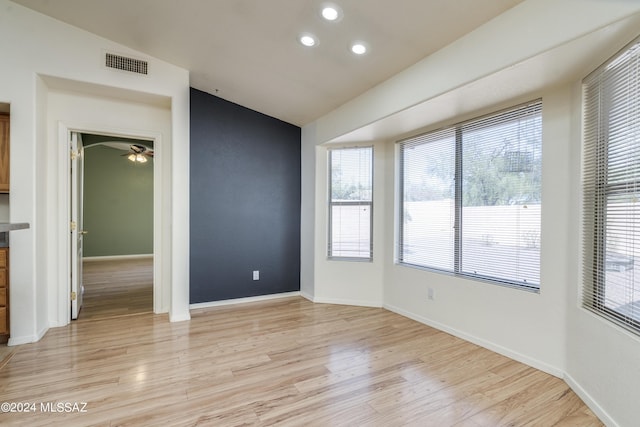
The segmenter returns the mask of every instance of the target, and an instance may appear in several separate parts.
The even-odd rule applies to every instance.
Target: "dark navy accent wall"
[[[300,202],[301,132],[300,128],[192,88],[190,104],[190,303],[197,303],[294,291],[300,290]],[[252,280],[253,270],[260,270],[260,280]]]

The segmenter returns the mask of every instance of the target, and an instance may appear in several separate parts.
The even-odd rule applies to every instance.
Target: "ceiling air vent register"
[[[149,62],[137,59],[114,54],[110,53],[106,53],[105,62],[106,67],[140,74],[147,75],[148,73],[148,63]]]

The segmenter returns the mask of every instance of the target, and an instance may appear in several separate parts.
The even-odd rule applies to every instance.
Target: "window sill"
[[[373,262],[373,258],[368,258],[348,257],[326,257],[327,261],[344,261],[348,262],[367,263],[371,263]]]
[[[519,283],[500,280],[495,279],[482,276],[470,275],[472,274],[459,273],[443,270],[397,261],[394,263],[399,266],[416,269],[433,273],[441,274],[462,279],[467,279],[473,281],[486,283],[514,289],[537,294],[540,294],[540,285],[526,285]]]

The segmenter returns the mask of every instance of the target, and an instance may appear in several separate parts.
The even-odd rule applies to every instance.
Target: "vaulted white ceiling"
[[[321,7],[328,2],[321,0],[12,0],[18,3],[65,22],[189,70],[191,86],[263,113],[300,126],[310,123],[471,31],[523,0],[332,0],[342,9],[344,16],[339,22],[326,22],[320,16]],[[296,39],[301,32],[312,32],[320,42],[314,48],[305,48]],[[355,56],[349,50],[349,44],[355,40],[364,40],[371,50],[363,56]]]

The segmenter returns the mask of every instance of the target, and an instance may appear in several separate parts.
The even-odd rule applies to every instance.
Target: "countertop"
[[[0,223],[0,232],[14,231],[16,230],[27,229],[30,227],[29,223]]]

